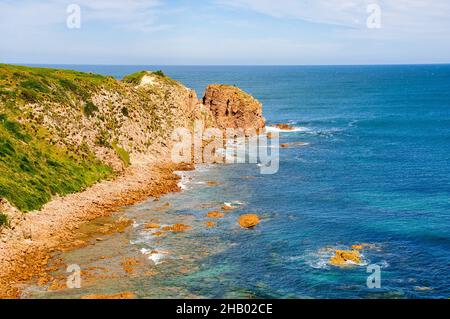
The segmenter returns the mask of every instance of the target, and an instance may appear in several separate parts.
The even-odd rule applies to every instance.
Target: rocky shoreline
[[[168,193],[180,191],[178,184],[180,177],[173,172],[193,169],[193,165],[177,164],[149,163],[129,168],[120,176],[113,181],[107,181],[97,184],[83,192],[55,199],[47,204],[41,211],[26,214],[21,222],[16,225],[14,229],[10,229],[8,234],[2,235],[10,237],[8,241],[0,243],[0,266],[2,270],[0,274],[0,298],[20,298],[21,294],[20,284],[37,277],[40,283],[49,282],[52,278],[48,275],[51,256],[54,252],[76,248],[80,245],[75,240],[77,230],[84,224],[97,218],[111,215],[121,207],[135,204],[152,197],[158,198]],[[118,229],[111,229],[110,233],[114,233]],[[122,225],[117,225],[119,229]]]
[[[5,151],[0,153],[1,158],[12,176],[27,176],[27,185],[17,184],[24,189],[23,194],[9,185],[0,185],[0,213],[8,221],[0,226],[0,298],[21,298],[21,285],[34,278],[43,284],[52,282],[50,261],[53,253],[79,247],[80,243],[76,239],[77,230],[84,224],[100,217],[108,216],[122,207],[140,202],[149,198],[158,198],[168,193],[180,191],[179,178],[174,172],[194,169],[193,164],[173,164],[170,152],[172,145],[171,134],[176,127],[191,128],[194,122],[200,120],[205,127],[241,128],[255,133],[265,126],[261,104],[251,96],[238,88],[226,85],[211,85],[206,89],[204,100],[198,100],[194,91],[167,77],[161,72],[141,72],[125,77],[122,81],[86,73],[40,68],[31,68],[0,65],[0,71],[9,81],[0,84],[9,86],[9,90],[14,93],[0,99],[1,133],[8,138]],[[75,183],[69,191],[64,188],[67,183],[53,167],[64,167],[60,170]],[[19,156],[28,160],[21,166],[11,169],[12,157]],[[42,195],[41,203],[34,203],[25,191],[31,188],[34,193]],[[43,140],[39,132],[46,132],[45,141],[53,146],[43,150],[36,147]],[[107,230],[112,233],[128,226],[127,221],[123,221]],[[36,178],[34,172],[43,167],[48,170],[48,176]],[[38,183],[48,188],[44,194],[40,188],[33,188]],[[99,173],[91,176],[92,165],[96,165]],[[32,155],[37,159],[32,163],[26,158]],[[55,182],[53,175],[59,178],[51,187],[46,184]],[[50,201],[44,200],[49,194],[53,195]],[[18,109],[13,112],[7,108],[13,106]],[[28,82],[20,82],[20,78],[28,78]],[[15,115],[20,113],[26,114],[22,118]],[[27,210],[19,210],[20,204]],[[42,161],[43,151],[47,154]],[[64,189],[60,193],[54,189]]]

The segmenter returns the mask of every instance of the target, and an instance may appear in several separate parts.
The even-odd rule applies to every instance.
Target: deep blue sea
[[[257,165],[200,166],[198,170],[185,175],[186,191],[169,195],[157,202],[152,201],[124,209],[124,213],[135,220],[135,226],[125,235],[128,242],[116,249],[119,255],[122,249],[145,253],[157,248],[169,252],[165,255],[151,256],[149,266],[158,268],[158,275],[143,279],[113,280],[102,287],[86,288],[88,292],[111,292],[115,287],[136,292],[139,297],[274,298],[450,298],[450,65],[399,66],[274,66],[254,67],[232,66],[64,66],[71,69],[93,72],[120,77],[142,69],[159,70],[195,89],[200,97],[208,83],[221,83],[237,85],[261,101],[268,124],[288,123],[298,128],[295,132],[281,132],[281,143],[304,142],[308,145],[280,150],[280,171],[273,175],[260,175]],[[347,248],[356,243],[368,243],[373,246],[363,251],[364,264],[343,269],[330,266],[328,261],[334,249]],[[160,223],[184,222],[193,226],[193,230],[176,236],[156,239],[143,230],[143,223],[154,217]],[[218,222],[218,227],[209,229],[204,226],[206,212],[232,201],[243,204]],[[235,219],[242,213],[256,213],[262,217],[262,223],[253,230],[240,230]],[[381,266],[381,289],[367,288],[367,266],[372,264]],[[64,256],[67,261],[92,263],[93,248],[89,247]],[[100,244],[117,248],[117,237]],[[207,187],[206,181],[218,181],[218,187]],[[166,204],[168,208],[162,213],[160,208]]]

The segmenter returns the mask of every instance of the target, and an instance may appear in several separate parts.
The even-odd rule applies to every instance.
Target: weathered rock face
[[[262,115],[262,104],[250,95],[238,88],[233,86],[214,84],[207,87],[203,100],[203,104],[211,111],[216,121],[218,128],[223,129],[235,129],[240,128],[245,130],[247,135],[252,130],[259,130],[265,127],[265,120]]]

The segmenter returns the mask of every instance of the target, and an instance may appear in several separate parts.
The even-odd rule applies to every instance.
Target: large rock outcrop
[[[265,126],[265,120],[262,115],[262,106],[260,102],[247,93],[234,86],[218,84],[208,85],[203,99],[203,103],[212,113],[217,125],[221,129],[236,129],[240,128],[245,130],[247,135],[252,130],[262,130]]]

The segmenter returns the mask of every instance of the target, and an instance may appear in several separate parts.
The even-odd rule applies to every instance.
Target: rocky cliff
[[[99,75],[66,70],[0,65],[0,197],[6,200],[21,211],[29,211],[39,209],[55,195],[64,195],[82,190],[98,181],[112,177],[127,167],[141,162],[142,157],[152,157],[156,160],[166,160],[171,146],[170,137],[175,127],[193,127],[193,121],[200,118],[208,127],[256,129],[264,127],[261,104],[251,96],[235,87],[223,85],[211,85],[207,88],[203,101],[199,101],[195,92],[160,72],[139,72],[125,77],[122,81]]]
[[[247,93],[236,87],[232,86],[217,84],[207,86],[204,97],[202,102],[212,113],[218,127],[222,129],[232,128],[233,129],[241,128],[247,131],[254,130],[258,131],[265,127],[265,120],[262,115],[262,106],[260,102]]]
[[[86,222],[109,214],[118,208],[179,190],[179,178],[173,171],[191,169],[192,165],[171,163],[172,135],[175,128],[183,127],[193,130],[195,120],[201,120],[206,127],[262,127],[261,106],[252,98],[236,88],[224,86],[217,87],[212,95],[210,86],[205,95],[206,106],[198,100],[195,92],[160,72],[140,72],[127,76],[121,82],[111,77],[65,70],[0,65],[0,270],[0,298],[19,298],[21,284],[33,278],[44,284],[53,279],[46,272],[53,251],[78,247],[77,230]],[[224,100],[230,110],[220,110]]]

